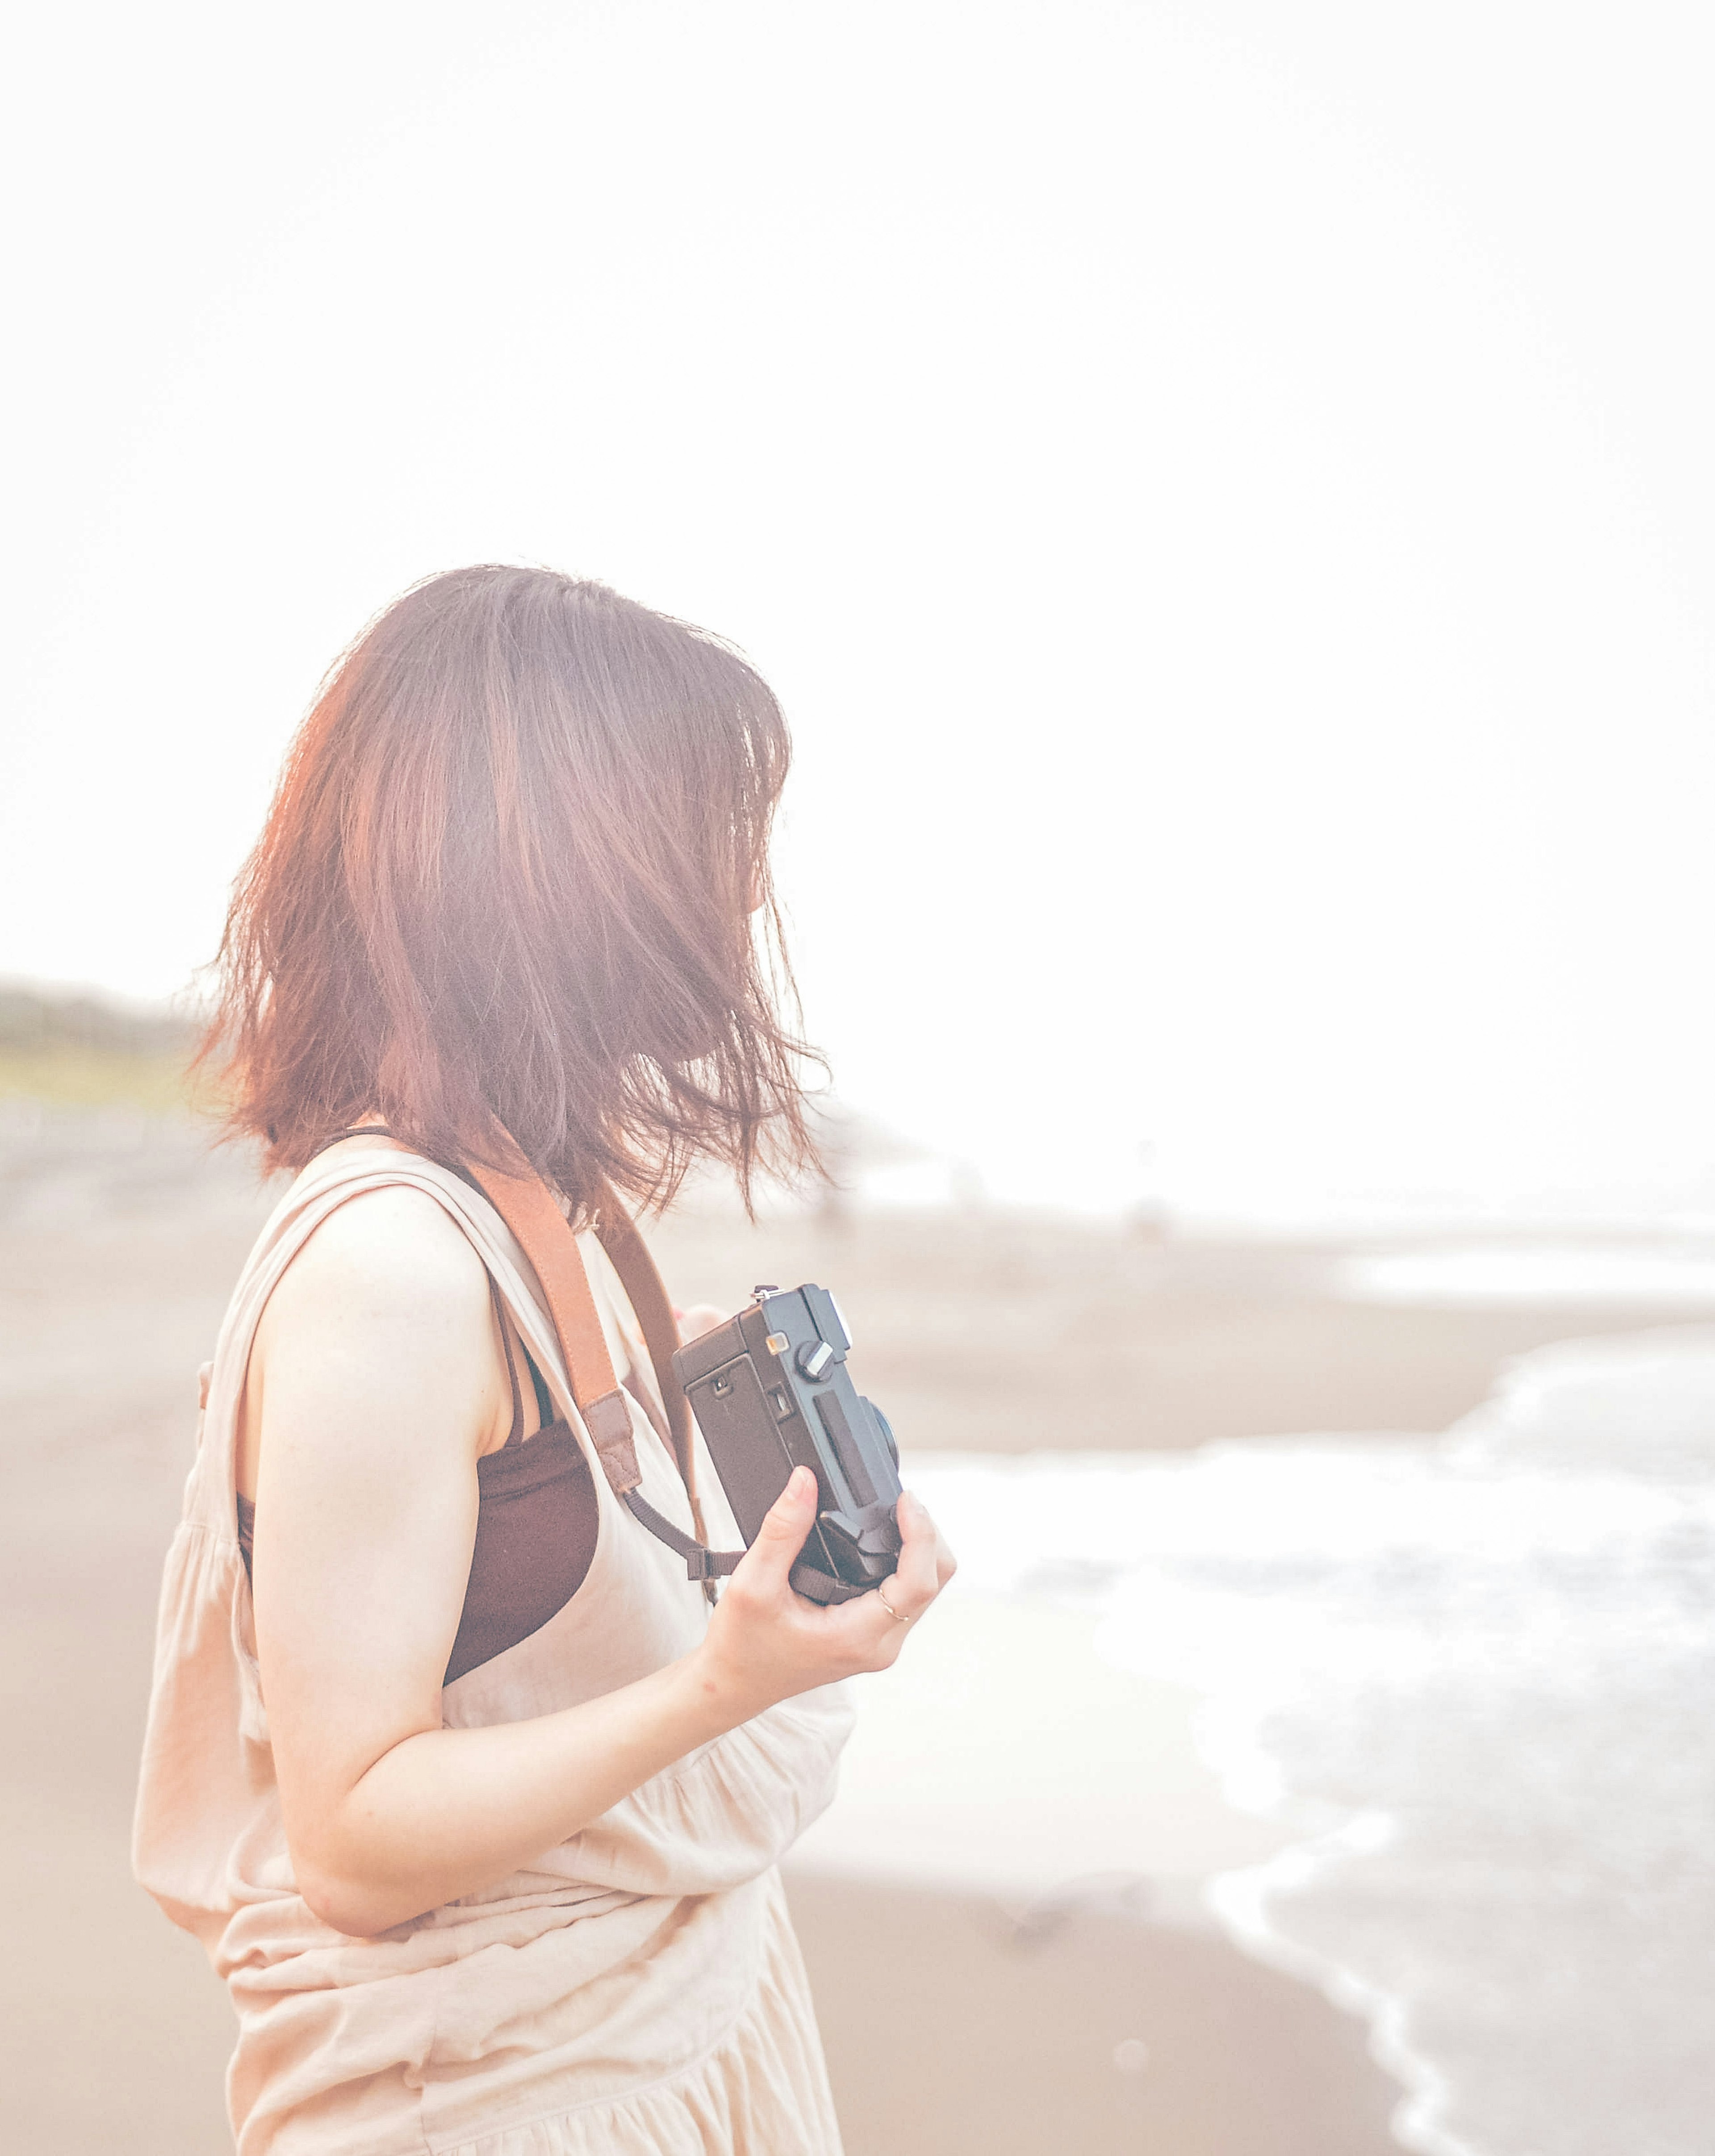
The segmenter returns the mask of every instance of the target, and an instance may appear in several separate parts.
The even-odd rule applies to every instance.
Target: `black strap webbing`
[[[743,1551],[713,1552],[685,1534],[657,1511],[634,1488],[624,1493],[624,1501],[628,1508],[651,1533],[686,1561],[688,1579],[696,1582],[731,1575],[746,1554]]]

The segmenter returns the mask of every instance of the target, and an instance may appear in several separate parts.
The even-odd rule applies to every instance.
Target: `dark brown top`
[[[480,1498],[476,1533],[460,1621],[444,1679],[447,1685],[531,1635],[560,1610],[582,1584],[594,1555],[599,1516],[593,1477],[580,1444],[567,1424],[556,1419],[532,1436],[477,1459]],[[252,1563],[255,1507],[241,1492],[237,1498],[239,1537],[248,1573]]]

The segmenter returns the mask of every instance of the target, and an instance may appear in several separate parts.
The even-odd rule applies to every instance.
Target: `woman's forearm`
[[[707,1632],[693,1653],[646,1678],[573,1708],[526,1721],[458,1731],[430,1725],[402,1735],[331,1799],[285,1802],[285,1824],[300,1891],[314,1912],[341,1932],[367,1937],[500,1881],[577,1833],[667,1766],[775,1704],[853,1674],[888,1667],[897,1656],[907,1627],[935,1599],[955,1568],[927,1512],[906,1493],[898,1503],[902,1553],[886,1601],[874,1593],[828,1609],[812,1606],[792,1592],[789,1573],[816,1514],[817,1482],[804,1467],[796,1469],[711,1613]]]
[[[475,1729],[429,1729],[401,1740],[372,1765],[331,1815],[316,1821],[286,1821],[300,1892],[314,1912],[341,1932],[367,1937],[507,1876],[542,1851],[569,1838],[663,1768],[754,1713],[765,1702],[741,1700],[696,1654],[616,1691],[547,1717]]]

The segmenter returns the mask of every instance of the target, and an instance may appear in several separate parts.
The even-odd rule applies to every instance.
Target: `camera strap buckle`
[[[715,1552],[691,1538],[653,1507],[634,1488],[623,1492],[623,1501],[629,1511],[654,1536],[685,1560],[688,1580],[705,1584],[731,1574],[742,1559],[744,1551]]]

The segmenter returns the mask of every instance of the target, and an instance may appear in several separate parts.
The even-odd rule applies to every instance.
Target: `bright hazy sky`
[[[783,696],[800,747],[782,856],[809,1018],[848,1099],[978,1168],[999,1192],[1117,1203],[1148,1172],[1188,1206],[1256,1213],[1363,1191],[1480,1202],[1534,1191],[1653,1190],[1715,1204],[1712,645],[1715,503],[1715,30],[1701,7],[1218,0],[1179,8],[1091,0],[549,5],[309,4],[39,9],[11,30],[2,149],[10,209],[8,713],[0,762],[0,970],[165,993],[206,958],[289,734],[332,654],[398,588],[478,557],[547,560],[707,624],[744,645]]]

